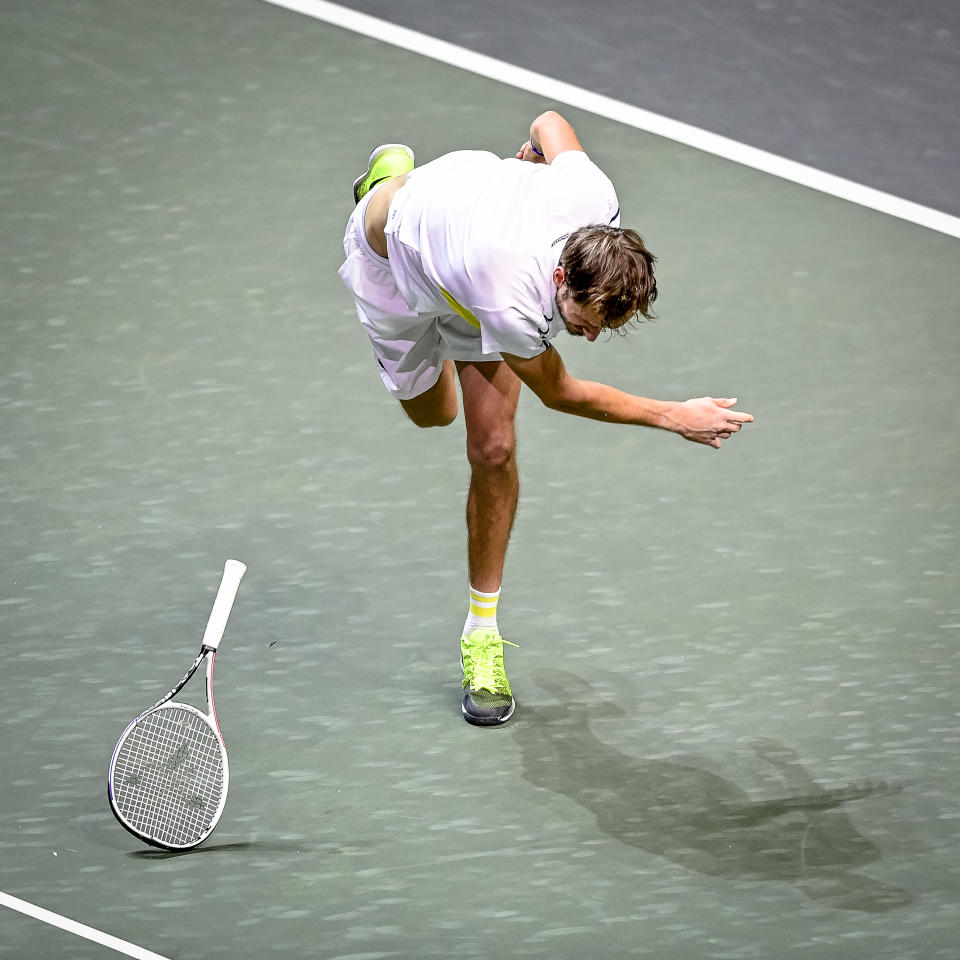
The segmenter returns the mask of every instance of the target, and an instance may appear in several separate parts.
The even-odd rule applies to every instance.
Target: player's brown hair
[[[654,271],[655,256],[647,249],[641,236],[632,229],[593,224],[574,231],[564,244],[559,263],[564,270],[569,293],[575,303],[594,308],[606,329],[618,329],[639,314],[648,319],[656,318],[651,306],[658,294]]]

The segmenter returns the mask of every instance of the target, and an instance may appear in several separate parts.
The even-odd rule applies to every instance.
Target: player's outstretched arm
[[[753,416],[733,409],[736,399],[703,397],[680,402],[657,400],[633,395],[601,383],[573,378],[566,370],[557,350],[551,346],[539,355],[529,360],[503,353],[503,358],[523,382],[551,409],[600,421],[646,426],[671,431],[691,441],[719,448],[724,440],[740,430],[744,423],[753,422]]]
[[[548,111],[535,118],[531,125],[529,138],[516,154],[517,159],[525,160],[530,162],[551,163],[556,156],[565,151],[574,150],[583,152],[583,149],[571,124],[555,111]]]

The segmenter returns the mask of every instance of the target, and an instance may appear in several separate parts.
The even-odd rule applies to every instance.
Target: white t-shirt
[[[484,354],[508,353],[525,358],[537,356],[564,326],[555,303],[554,272],[567,236],[579,227],[594,224],[619,225],[619,203],[612,183],[582,151],[565,151],[548,165],[501,158],[484,151],[458,151],[441,157],[411,172],[392,202],[386,226],[390,266],[406,306],[420,314],[457,312],[479,329]]]

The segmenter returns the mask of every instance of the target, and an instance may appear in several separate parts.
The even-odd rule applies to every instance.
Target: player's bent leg
[[[400,400],[401,405],[411,421],[419,427],[425,428],[450,425],[456,418],[458,413],[458,402],[454,376],[454,365],[450,359],[444,361],[439,379],[433,386],[423,393],[413,398]]]
[[[364,227],[366,239],[372,250],[380,257],[384,259],[388,259],[388,248],[385,231],[391,203],[398,190],[405,184],[407,178],[405,173],[383,183],[373,192],[367,205],[364,216]]]

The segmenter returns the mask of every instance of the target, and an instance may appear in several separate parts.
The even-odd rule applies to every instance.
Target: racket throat
[[[206,666],[206,683],[205,687],[206,701],[211,721],[216,729],[221,740],[223,740],[223,736],[216,713],[214,695],[213,671],[216,654],[216,648],[205,645],[202,649],[208,656]]]

